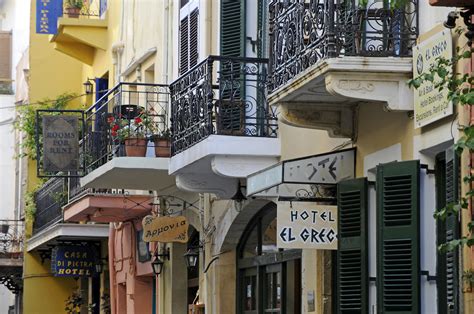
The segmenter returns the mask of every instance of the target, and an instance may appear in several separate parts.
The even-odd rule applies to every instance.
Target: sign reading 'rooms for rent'
[[[278,248],[320,249],[337,250],[337,207],[328,205],[317,205],[313,203],[305,202],[279,202],[277,209],[277,244]]]

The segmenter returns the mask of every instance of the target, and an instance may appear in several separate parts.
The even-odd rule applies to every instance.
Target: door
[[[281,313],[282,305],[282,290],[283,286],[282,277],[282,264],[274,264],[272,265],[268,265],[265,267],[264,284],[263,282],[264,302],[263,306],[264,308],[264,313]]]

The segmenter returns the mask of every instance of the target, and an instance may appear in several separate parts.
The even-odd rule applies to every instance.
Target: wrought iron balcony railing
[[[271,49],[271,90],[275,90],[296,76],[317,63],[322,59],[343,56],[399,57],[410,56],[418,34],[418,0],[297,0],[293,1],[283,0],[272,0],[269,5],[269,14]]]
[[[0,259],[4,258],[9,259],[17,259],[22,257],[24,237],[24,221],[20,220],[0,220]]]
[[[107,0],[63,0],[63,16],[71,18],[77,18],[98,19],[102,17],[104,12],[107,10]]]
[[[187,72],[170,85],[171,99],[171,111],[172,155],[178,154],[213,134],[222,135],[262,137],[276,137],[278,127],[276,113],[268,106],[267,97],[268,59],[240,58],[217,56],[210,56]]]
[[[167,85],[136,83],[120,83],[110,90],[85,112],[85,133],[80,144],[80,151],[85,162],[85,170],[86,174],[106,163],[114,157],[126,156],[127,147],[141,148],[146,154],[149,147],[149,154],[155,154],[159,157],[169,157],[169,141],[168,118],[169,90]],[[168,156],[162,151],[168,149]]]
[[[68,195],[68,191],[65,179],[60,177],[56,177],[48,180],[35,194],[35,202],[36,208],[35,217],[33,225],[33,235],[48,227],[63,221],[62,207],[67,203]]]

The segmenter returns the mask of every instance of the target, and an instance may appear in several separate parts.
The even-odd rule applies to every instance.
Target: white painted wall
[[[19,219],[19,212],[16,207],[16,162],[14,158],[15,150],[15,135],[13,132],[12,123],[15,116],[15,94],[11,95],[0,95],[0,179],[0,219]],[[12,31],[12,74],[11,76],[14,80],[16,76],[16,66],[22,56],[23,52],[27,49],[29,41],[30,4],[30,0],[4,0],[0,2],[0,29],[6,31]],[[15,296],[5,287],[0,284],[0,313],[8,313],[9,306],[15,304]],[[13,82],[13,90],[16,91],[16,82]]]

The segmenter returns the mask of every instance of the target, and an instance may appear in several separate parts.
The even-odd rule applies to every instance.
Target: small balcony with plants
[[[82,224],[74,223],[69,223],[65,221],[62,207],[89,192],[89,191],[80,187],[78,178],[74,178],[52,177],[37,188],[27,198],[26,203],[27,211],[26,215],[33,219],[33,225],[32,234],[27,243],[27,251],[34,251],[48,250],[54,245],[60,242],[69,241],[80,239],[85,241],[104,239],[108,237],[108,225],[86,223]]]
[[[168,126],[169,89],[167,85],[137,83],[119,83],[98,100],[95,104],[85,111],[85,132],[79,148],[81,152],[84,165],[84,175],[80,180],[81,188],[110,189],[157,190],[174,184],[174,178],[168,175],[168,171],[170,151],[170,132]]]
[[[276,113],[267,103],[268,59],[240,58],[220,56],[210,56],[182,75],[170,85],[171,99],[171,128],[172,140],[169,173],[176,176],[176,183],[179,188],[194,192],[208,192],[229,198],[236,193],[241,178],[277,162],[280,155],[280,143],[277,137],[278,123]]]
[[[418,36],[418,0],[332,0],[328,1],[314,0],[299,0],[295,1],[271,0],[269,6],[270,56],[271,71],[269,102],[273,105],[278,105],[282,122],[292,125],[312,128],[327,129],[331,135],[341,137],[353,137],[353,114],[354,106],[360,103],[379,103],[388,110],[399,111],[413,111],[413,101],[406,81],[412,77],[412,49]]]
[[[107,12],[107,5],[112,1],[102,0],[63,0],[63,15],[58,20],[58,32],[50,37],[50,42],[54,43],[56,49],[84,63],[91,65],[97,49],[105,51],[107,47],[107,29],[108,25]]]

